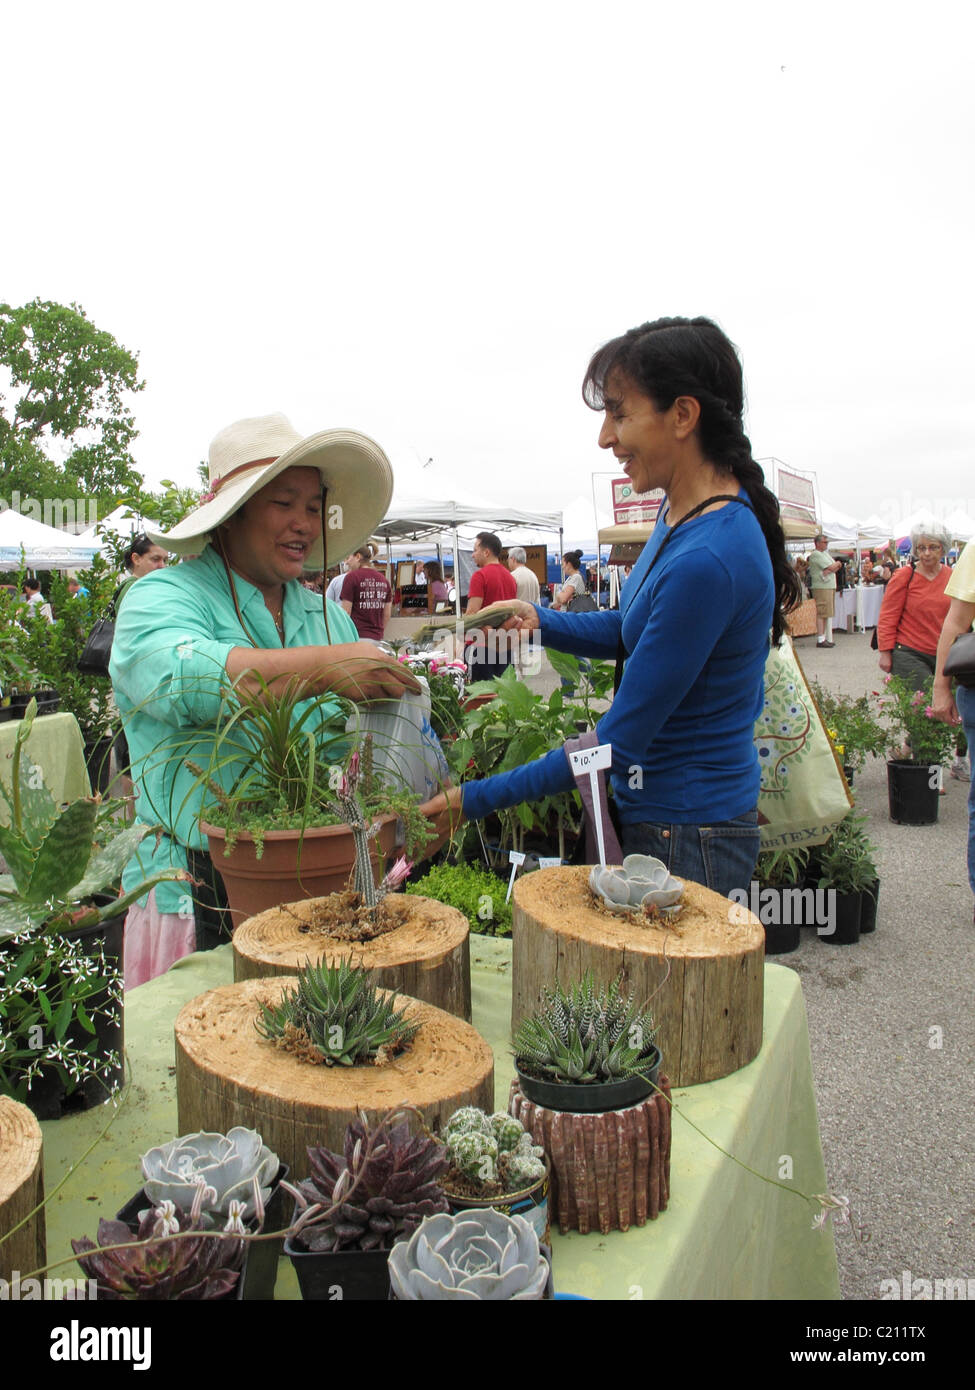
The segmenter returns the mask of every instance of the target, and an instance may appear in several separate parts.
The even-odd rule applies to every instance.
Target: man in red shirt
[[[478,567],[471,578],[466,613],[469,617],[491,603],[514,599],[517,595],[517,585],[511,573],[500,561],[502,546],[497,534],[484,532],[477,535],[473,549],[473,558]],[[509,634],[496,629],[490,629],[483,633],[479,633],[469,647],[468,656],[470,681],[493,679],[501,675],[511,663],[509,647]]]

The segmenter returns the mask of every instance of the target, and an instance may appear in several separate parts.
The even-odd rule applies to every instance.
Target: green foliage
[[[868,756],[881,756],[887,743],[885,732],[878,722],[867,695],[852,697],[834,694],[813,681],[810,688],[837,753],[841,762],[856,772],[862,768]]]
[[[19,469],[50,440],[65,441],[70,448],[58,472],[63,483],[57,495],[115,495],[121,490],[139,487],[140,481],[130,450],[137,433],[134,417],[124,398],[145,388],[138,378],[138,358],[93,324],[78,305],[66,306],[37,299],[21,307],[0,303],[0,366],[5,367],[11,390],[12,410],[0,408],[0,461]]]
[[[880,707],[891,722],[886,741],[887,750],[896,758],[901,743],[905,742],[909,745],[912,761],[920,764],[941,765],[952,755],[958,735],[957,729],[928,714],[932,702],[933,676],[926,679],[921,689],[916,690],[901,677],[888,675],[885,680],[885,688],[879,699]]]
[[[636,1006],[633,994],[622,995],[622,974],[608,987],[596,988],[591,970],[567,993],[556,983],[554,988],[545,991],[542,1005],[521,1023],[514,1038],[514,1052],[521,1066],[545,1079],[574,1084],[606,1083],[649,1072],[656,1058],[652,1040],[656,1030],[649,1012]]]
[[[507,936],[511,934],[512,911],[511,904],[505,901],[506,886],[490,871],[468,864],[450,865],[443,864],[435,866],[420,880],[406,888],[406,892],[431,898],[457,909],[465,915],[473,933]]]
[[[407,1122],[393,1123],[387,1117],[371,1130],[362,1116],[347,1127],[341,1156],[324,1148],[308,1148],[310,1176],[298,1186],[305,1201],[326,1208],[324,1216],[302,1228],[296,1237],[297,1244],[311,1251],[364,1250],[387,1250],[398,1240],[410,1235],[426,1216],[449,1210],[438,1180],[449,1164],[444,1148],[429,1136],[411,1136]]]
[[[460,733],[464,723],[464,716],[455,682],[447,672],[431,671],[426,676],[429,685],[431,697],[431,726],[440,739],[452,739]]]
[[[532,692],[510,666],[500,678],[468,686],[468,695],[493,693],[497,698],[465,714],[463,733],[444,749],[455,781],[484,778],[528,763],[577,736],[581,708],[566,702],[561,689],[544,698]],[[501,812],[502,842],[497,862],[506,864],[509,849],[521,850],[526,832],[535,830],[547,833],[553,821],[559,838],[559,857],[564,857],[564,835],[578,831],[579,797],[574,791],[546,797]]]
[[[843,893],[858,893],[871,886],[878,876],[876,860],[877,847],[868,840],[865,831],[866,817],[851,811],[839,824],[833,834],[825,844],[818,848],[816,853],[819,876],[817,887],[821,889],[831,889]]]
[[[19,613],[19,627],[14,630],[14,644],[20,660],[29,673],[28,682],[22,675],[13,683],[23,689],[56,689],[61,697],[60,710],[75,715],[86,742],[94,742],[111,734],[115,719],[110,678],[79,673],[78,662],[93,624],[107,606],[118,582],[103,557],[96,554],[92,568],[78,575],[79,583],[90,591],[88,597],[70,595],[64,575],[53,574],[47,596],[56,617],[53,623],[21,606]]]
[[[792,850],[765,851],[759,855],[755,873],[758,880],[763,886],[780,887],[799,885],[803,883],[809,858],[808,849],[800,848]]]
[[[296,988],[286,990],[279,1005],[260,1004],[261,1016],[254,1023],[260,1035],[301,1053],[308,1060],[320,1060],[327,1065],[351,1066],[400,1051],[413,1039],[420,1025],[405,1020],[404,1011],[396,1012],[397,993],[387,995],[371,982],[368,972],[343,961],[335,966],[309,963],[297,975]]]

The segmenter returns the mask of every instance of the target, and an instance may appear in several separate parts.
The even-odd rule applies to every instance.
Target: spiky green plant
[[[622,994],[622,974],[608,987],[596,988],[591,970],[567,993],[558,985],[544,992],[542,1006],[521,1022],[514,1039],[514,1053],[524,1068],[540,1077],[566,1083],[588,1084],[610,1082],[649,1072],[656,1058],[652,1040],[656,1029],[649,1011],[636,1005],[633,994]]]
[[[431,1137],[411,1135],[408,1122],[394,1123],[396,1116],[386,1116],[371,1130],[362,1116],[347,1127],[341,1156],[324,1148],[308,1148],[310,1175],[297,1189],[309,1205],[307,1218],[300,1217],[296,1227],[295,1243],[311,1251],[376,1250],[390,1249],[395,1241],[410,1235],[425,1217],[450,1209],[437,1180],[449,1165],[445,1149]],[[325,1207],[325,1214],[315,1221],[314,1208]]]
[[[316,1053],[326,1065],[350,1066],[376,1058],[382,1049],[385,1056],[400,1050],[412,1040],[420,1026],[405,1019],[405,1010],[396,1011],[397,994],[384,992],[372,983],[369,972],[344,960],[332,967],[325,963],[314,965],[309,959],[296,978],[296,987],[286,991],[277,1007],[262,1003],[255,1025],[263,1037],[304,1053]]]

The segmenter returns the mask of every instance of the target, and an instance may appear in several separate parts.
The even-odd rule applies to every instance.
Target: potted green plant
[[[807,893],[812,891],[804,886],[809,857],[808,849],[800,848],[792,850],[767,851],[760,854],[757,863],[755,873],[760,889],[759,900],[752,909],[763,925],[766,937],[765,955],[790,953],[800,945],[800,926],[809,922]]]
[[[293,1225],[284,1249],[291,1259],[305,1300],[326,1300],[340,1295],[343,1300],[386,1300],[389,1292],[388,1258],[395,1242],[411,1235],[425,1217],[448,1210],[439,1180],[447,1166],[446,1150],[431,1137],[411,1134],[404,1112],[389,1112],[371,1129],[362,1115],[346,1129],[342,1155],[323,1148],[308,1148],[310,1176],[293,1189],[297,1201]]]
[[[450,1117],[440,1136],[447,1152],[449,1166],[441,1181],[452,1212],[491,1208],[522,1217],[532,1225],[541,1241],[548,1238],[548,1207],[549,1165],[541,1146],[535,1144],[518,1119],[502,1111],[489,1115],[477,1107],[462,1107]]]
[[[852,784],[854,775],[862,770],[868,756],[880,757],[885,751],[887,740],[885,731],[878,722],[867,694],[856,697],[834,694],[813,681],[810,688],[836,753],[841,762],[848,782]]]
[[[638,1007],[632,995],[622,993],[622,974],[608,987],[596,987],[591,970],[567,992],[557,983],[546,991],[542,1004],[520,1023],[513,1042],[519,1086],[526,1099],[552,1110],[574,1113],[591,1113],[621,1109],[638,1103],[654,1092],[662,1054],[652,1041],[656,1029],[647,1008]]]
[[[24,747],[37,711],[32,701],[15,739],[9,784],[0,777],[0,796],[6,804],[8,825],[0,825],[0,849],[11,872],[0,877],[0,991],[0,1091],[28,1104],[40,1118],[53,1118],[70,1109],[83,1109],[104,1099],[121,1083],[122,1015],[121,942],[123,917],[128,905],[163,880],[187,877],[181,870],[167,869],[118,898],[112,894],[122,869],[150,827],[122,825],[116,817],[123,804],[85,797],[59,809]]]
[[[26,683],[28,678],[28,668],[21,654],[19,639],[24,634],[17,619],[23,615],[23,606],[15,603],[9,593],[4,588],[0,593],[0,722],[6,722],[13,717],[11,702],[11,693]]]
[[[553,1298],[550,1260],[533,1227],[519,1216],[511,1216],[490,1209],[427,1217],[409,1238],[395,1245],[388,1259],[393,1298],[407,1301],[534,1300]]]
[[[933,678],[928,679],[920,690],[915,690],[900,677],[888,675],[880,699],[881,707],[891,722],[886,742],[890,756],[887,764],[890,819],[896,823],[916,825],[936,823],[938,816],[942,769],[954,749],[957,732],[953,727],[930,716]],[[908,759],[901,756],[905,749],[910,753]]]
[[[200,1217],[201,1229],[215,1229],[237,1214],[250,1235],[284,1227],[286,1193],[282,1185],[290,1171],[266,1145],[256,1131],[236,1126],[225,1135],[205,1133],[188,1134],[153,1148],[140,1157],[144,1185],[115,1218],[137,1233],[149,1210],[169,1202],[184,1212],[192,1209],[198,1187],[203,1189]],[[245,1301],[272,1301],[279,1259],[284,1237],[246,1244],[241,1276],[240,1298]]]
[[[828,893],[832,899],[829,913],[831,930],[818,929],[821,939],[831,944],[856,944],[861,935],[861,917],[865,900],[870,899],[875,919],[878,881],[874,847],[864,832],[865,817],[850,812],[839,824],[830,838],[820,849],[818,863],[819,870],[818,887]]]
[[[237,683],[228,697],[208,769],[188,761],[187,765],[211,792],[201,825],[208,838],[211,855],[224,881],[235,924],[281,903],[342,890],[354,873],[358,890],[367,891],[366,857],[356,855],[366,841],[372,841],[372,883],[381,873],[380,858],[393,850],[398,820],[404,825],[408,855],[431,836],[430,824],[419,814],[416,797],[401,787],[384,786],[374,771],[368,735],[355,750],[347,726],[354,707],[332,695],[308,696],[308,683],[295,678],[274,692],[255,674]]]

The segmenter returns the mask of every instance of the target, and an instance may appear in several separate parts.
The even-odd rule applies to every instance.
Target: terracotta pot
[[[305,898],[320,897],[346,888],[354,872],[355,846],[351,830],[344,825],[309,828],[302,832],[295,830],[267,831],[264,836],[262,856],[257,858],[253,837],[245,832],[239,833],[232,854],[225,856],[226,830],[201,822],[201,829],[207,835],[212,862],[224,881],[234,925],[263,911]],[[378,883],[382,868],[380,857],[389,855],[394,848],[397,817],[382,817],[380,833],[371,841],[374,877]]]

